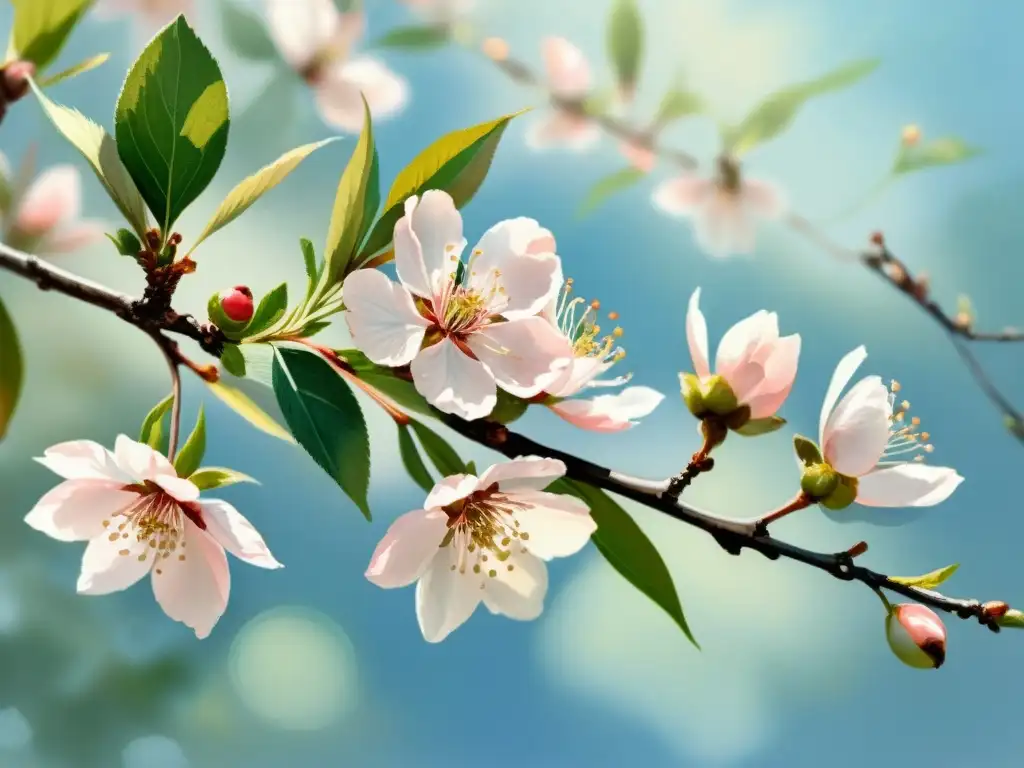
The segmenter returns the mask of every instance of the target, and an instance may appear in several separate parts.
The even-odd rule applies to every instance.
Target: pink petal
[[[175,473],[175,475],[156,475],[151,480],[165,491],[169,495],[177,501],[183,503],[188,503],[196,501],[199,497],[200,493],[198,487],[193,483],[187,479],[178,477]]]
[[[463,474],[447,476],[437,483],[428,495],[424,504],[425,509],[429,511],[436,511],[448,506],[468,496],[478,488],[478,478],[473,475]]]
[[[497,285],[505,289],[504,299],[500,308],[494,308],[510,320],[536,315],[556,297],[563,280],[560,259],[551,251],[546,252],[537,250],[550,244],[553,248],[554,240],[549,231],[541,227],[535,220],[523,217],[500,222],[486,232],[475,247],[471,261],[468,286],[487,296]]]
[[[133,526],[129,525],[119,538],[116,529],[109,534],[104,533],[90,540],[84,553],[76,590],[81,594],[101,595],[123,590],[138,582],[152,567],[155,559],[150,553],[149,541],[145,538],[140,540]]]
[[[481,361],[470,358],[446,337],[440,342],[421,351],[411,363],[411,372],[417,391],[435,407],[445,413],[453,414],[467,420],[482,418],[491,413],[497,400],[494,376]]]
[[[560,37],[548,37],[543,44],[543,54],[547,79],[552,92],[558,96],[571,99],[583,98],[591,88],[591,74],[589,64],[579,48],[564,38]]]
[[[545,391],[555,397],[564,398],[577,394],[598,377],[611,368],[613,364],[598,356],[589,356],[587,357],[573,357],[568,365],[553,383],[545,387]]]
[[[856,503],[874,507],[918,507],[933,506],[946,500],[964,479],[952,468],[932,466],[920,463],[907,463],[875,470],[859,478]]]
[[[867,357],[866,348],[862,345],[843,357],[838,364],[831,378],[820,413],[819,424],[819,445],[823,445],[825,437],[825,428],[829,417],[841,394],[859,367]]]
[[[530,148],[538,151],[558,147],[576,152],[583,152],[593,147],[601,137],[600,128],[589,119],[560,110],[554,110],[544,118],[532,121],[527,131],[526,142]]]
[[[459,568],[460,550],[450,544],[440,550],[417,583],[415,600],[417,617],[423,636],[428,642],[435,643],[443,640],[471,616],[481,600],[483,591],[480,587],[485,577],[482,573],[478,574],[470,567]]]
[[[653,169],[656,162],[656,155],[649,149],[627,141],[619,142],[619,151],[635,169],[648,173]]]
[[[690,216],[709,202],[715,194],[714,181],[696,176],[684,176],[663,183],[656,188],[652,198],[653,203],[663,211],[671,215],[682,216]]]
[[[742,182],[740,193],[746,208],[758,216],[768,219],[774,219],[779,217],[785,212],[786,202],[782,192],[776,187],[770,183],[754,179],[747,179]]]
[[[68,253],[83,249],[102,240],[104,236],[104,225],[97,222],[86,221],[61,228],[47,235],[37,247],[38,252],[45,255],[54,255]]]
[[[441,511],[415,510],[401,516],[392,524],[376,547],[365,575],[368,580],[381,588],[394,588],[407,586],[422,576],[434,557],[439,554],[439,546],[447,531],[448,515]]]
[[[699,246],[716,258],[723,258],[731,255],[748,254],[753,252],[755,235],[755,223],[735,195],[718,191],[702,209],[700,209],[695,217],[696,238]]]
[[[333,50],[341,54],[345,54],[353,49],[356,43],[363,37],[365,30],[365,14],[357,10],[352,10],[339,14],[334,36],[331,45]]]
[[[826,424],[821,448],[825,458],[835,470],[847,476],[858,477],[869,472],[880,460],[890,437],[890,421],[891,409],[888,399],[888,391],[878,376],[869,376],[857,383],[840,402]]]
[[[485,579],[482,594],[483,602],[491,613],[522,621],[534,620],[541,615],[548,587],[548,578],[547,567],[543,561],[529,553],[516,552],[503,563],[497,564],[494,569],[495,576]]]
[[[71,480],[85,479],[117,481],[126,484],[135,481],[125,474],[117,464],[114,455],[104,447],[90,440],[77,440],[61,443],[45,450],[43,457],[35,460],[63,478]]]
[[[573,357],[572,350],[566,338],[541,317],[529,317],[490,325],[470,335],[467,344],[479,360],[489,368],[498,384],[509,393],[521,397],[531,397],[538,394],[557,379]]]
[[[183,548],[170,553],[169,557],[160,559],[159,564],[154,568],[152,581],[155,598],[168,617],[193,629],[198,639],[206,638],[226,609],[230,590],[230,574],[224,549],[209,536],[190,522],[185,528]]]
[[[15,225],[22,233],[34,237],[44,235],[59,225],[73,221],[79,217],[81,208],[81,180],[77,169],[70,165],[61,165],[49,169],[40,175],[28,189],[20,203]]]
[[[326,71],[322,79],[318,80],[314,86],[314,94],[316,105],[324,122],[329,126],[350,133],[357,133],[361,131],[364,114],[364,109],[358,86],[349,80],[338,76],[338,69]]]
[[[525,509],[515,511],[515,518],[520,524],[519,531],[530,536],[523,544],[531,553],[545,560],[557,557],[566,557],[577,553],[586,545],[597,526],[586,504],[573,496],[535,491],[516,493],[516,500],[526,505]]]
[[[731,386],[740,384],[736,374],[742,366],[750,360],[756,350],[766,341],[771,342],[778,338],[777,317],[763,309],[734,324],[720,340],[716,355],[715,366],[715,373],[725,377]],[[760,373],[758,379],[763,375],[763,368]],[[744,386],[749,386],[749,382],[744,382]]]
[[[302,69],[311,63],[315,56],[326,48],[338,30],[339,14],[333,0],[266,0],[266,11],[269,33],[285,61],[296,69]]]
[[[490,467],[481,476],[477,485],[477,489],[485,489],[497,482],[501,492],[508,493],[532,490],[538,491],[548,487],[551,483],[565,475],[566,469],[565,464],[559,460],[529,456],[501,462]]]
[[[600,432],[613,432],[625,430],[637,424],[636,419],[642,418],[650,414],[664,399],[664,395],[650,388],[640,386],[627,388],[616,394],[602,395],[589,399],[579,399],[565,400],[550,406],[552,410],[565,420],[585,430]]]
[[[167,458],[147,445],[136,441],[122,434],[116,438],[114,455],[117,463],[121,470],[137,481],[151,480],[158,476],[176,476],[176,472],[173,466]]]
[[[698,287],[690,297],[686,319],[686,335],[695,374],[702,379],[710,376],[708,344],[708,332],[705,318],[699,307],[701,289]]]
[[[123,485],[115,481],[81,479],[64,481],[42,497],[25,518],[25,522],[33,528],[59,541],[81,541],[88,540],[103,534],[115,513],[125,509],[139,498],[137,493],[122,490]]]
[[[275,559],[262,537],[249,520],[240,513],[231,505],[221,500],[211,499],[199,502],[207,532],[220,546],[244,562],[261,568],[272,569],[283,568],[282,564]]]
[[[391,367],[405,365],[411,362],[421,347],[429,323],[416,309],[412,296],[404,286],[389,279],[377,269],[360,269],[348,275],[343,284],[342,294],[347,310],[344,314],[354,344],[375,363]]]
[[[450,195],[440,190],[429,190],[419,198],[414,196],[407,199],[404,205],[405,214],[396,224],[394,232],[394,245],[396,269],[399,279],[412,293],[432,301],[455,272],[462,251],[465,247],[462,219]]]
[[[364,97],[375,121],[392,116],[403,108],[409,102],[409,86],[406,80],[395,74],[384,65],[376,60],[365,58],[357,58],[342,64],[336,76],[355,86]],[[362,125],[362,117],[360,113],[359,130]]]
[[[751,418],[755,419],[768,418],[776,413],[790,394],[796,376],[801,345],[801,339],[798,334],[785,337],[778,340],[764,369],[764,379],[754,395],[745,401],[751,407]]]

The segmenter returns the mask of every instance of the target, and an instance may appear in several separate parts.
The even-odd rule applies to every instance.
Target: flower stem
[[[715,444],[712,433],[706,430],[703,444],[700,450],[693,454],[690,461],[684,470],[668,481],[668,485],[664,493],[665,497],[677,500],[685,488],[700,474],[711,471],[714,466],[714,460],[710,455]]]
[[[400,410],[390,402],[376,389],[358,377],[350,365],[333,350],[305,339],[294,339],[294,341],[309,347],[318,353],[348,381],[358,387],[374,400],[399,426],[406,426],[410,420],[409,416]]]
[[[153,337],[167,361],[171,377],[172,389],[172,398],[171,419],[167,457],[173,463],[179,437],[182,398],[181,393],[181,380],[179,368],[179,360],[176,354],[177,345],[160,334],[153,334]]]
[[[769,525],[787,516],[793,512],[806,508],[813,504],[813,500],[801,491],[792,500],[781,507],[758,518],[755,522],[755,527],[757,535],[766,536],[768,535],[767,529]]]

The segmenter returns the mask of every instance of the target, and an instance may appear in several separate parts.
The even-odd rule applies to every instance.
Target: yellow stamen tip
[[[619,313],[613,311],[608,313],[608,318],[613,321],[619,319]]]
[[[621,338],[623,334],[624,333],[622,328],[621,327],[617,327],[612,331],[613,335],[617,338]]]

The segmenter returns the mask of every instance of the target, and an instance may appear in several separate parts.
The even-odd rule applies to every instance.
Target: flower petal
[[[589,399],[574,399],[561,401],[548,407],[566,421],[582,429],[599,432],[613,432],[625,430],[637,424],[636,420],[650,414],[664,399],[664,395],[648,387],[639,386],[627,388],[615,394],[602,395]]]
[[[440,553],[439,547],[447,531],[448,515],[442,511],[415,510],[401,516],[394,521],[376,547],[365,575],[368,580],[381,588],[394,588],[407,586],[422,576],[434,557]]]
[[[361,57],[344,62],[336,76],[353,85],[365,98],[374,119],[382,119],[393,115],[404,107],[409,99],[409,87],[407,82],[378,61]],[[362,109],[360,104],[359,130],[362,123]]]
[[[437,482],[426,498],[424,505],[425,509],[429,511],[439,510],[456,502],[468,496],[478,488],[478,479],[475,475],[463,474],[458,474],[446,477]]]
[[[717,258],[724,258],[733,255],[751,254],[754,250],[756,229],[755,222],[735,195],[723,193],[716,191],[707,204],[697,211],[694,220],[697,244],[708,253]]]
[[[706,320],[699,307],[701,290],[699,286],[691,296],[689,301],[686,319],[686,335],[695,374],[702,379],[710,376],[708,344],[708,333]]]
[[[514,514],[520,525],[520,531],[530,537],[524,541],[524,546],[536,556],[546,560],[556,557],[565,557],[578,553],[589,541],[597,526],[586,504],[573,496],[536,491],[516,493],[516,501],[528,505]]]
[[[566,368],[562,370],[557,379],[545,387],[545,391],[555,397],[566,398],[576,394],[589,386],[597,386],[603,383],[593,381],[612,367],[614,363],[606,361],[604,357],[592,356],[586,357],[573,357]]]
[[[858,382],[840,402],[827,421],[821,446],[824,457],[832,467],[841,473],[853,477],[859,477],[869,472],[879,462],[890,438],[891,410],[887,390],[878,376],[869,376]]]
[[[325,124],[345,132],[354,133],[361,131],[364,114],[363,102],[357,85],[346,78],[340,76],[340,67],[325,70],[323,76],[313,84],[313,89],[316,106]]]
[[[764,368],[764,378],[754,394],[745,401],[751,407],[751,419],[768,418],[776,413],[788,397],[792,389],[797,371],[802,339],[797,333],[780,339],[776,342],[774,350]]]
[[[121,470],[134,480],[139,481],[149,480],[159,476],[176,476],[176,472],[173,466],[167,458],[147,445],[136,441],[122,434],[116,437],[114,455],[117,463]]]
[[[139,498],[137,493],[122,490],[123,485],[117,482],[85,479],[65,481],[44,495],[26,516],[25,521],[29,526],[59,541],[85,541],[101,535],[105,530],[104,522],[108,523],[115,513],[126,508]]]
[[[220,500],[208,499],[199,502],[207,533],[222,547],[239,559],[249,564],[266,569],[278,569],[284,566],[274,558],[262,537],[249,520],[228,503]]]
[[[202,639],[208,636],[226,608],[230,591],[230,574],[224,549],[208,535],[191,523],[186,523],[184,535],[184,549],[161,559],[153,572],[152,584],[155,598],[168,617],[193,629],[197,638]]]
[[[656,163],[656,155],[651,149],[628,141],[621,141],[618,146],[620,152],[630,164],[634,168],[644,173],[649,173],[654,167]]]
[[[85,221],[53,231],[43,239],[37,247],[38,252],[45,255],[54,255],[68,253],[76,251],[103,240],[105,226],[98,222]]]
[[[734,375],[752,356],[765,339],[770,336],[774,325],[774,337],[778,338],[777,318],[773,323],[772,314],[764,310],[760,310],[733,325],[722,337],[717,350],[715,362],[715,373],[725,377],[734,388],[739,383]],[[760,372],[758,380],[763,377]]]
[[[652,201],[656,207],[673,216],[689,216],[693,215],[710,201],[715,191],[715,185],[710,179],[694,176],[685,176],[664,182],[657,187],[652,196]]]
[[[824,441],[825,428],[830,415],[840,396],[858,368],[866,358],[867,354],[865,346],[861,345],[843,357],[837,365],[832,377],[824,399],[819,419],[819,445],[823,445]]]
[[[157,485],[163,489],[167,494],[177,501],[183,503],[188,503],[196,501],[199,498],[200,492],[197,486],[188,479],[179,477],[176,475],[157,475],[151,479]]]
[[[499,311],[509,320],[537,315],[556,297],[563,281],[560,259],[553,252],[555,244],[550,231],[541,227],[536,220],[522,217],[500,222],[489,229],[474,248],[468,281],[469,286],[486,295],[496,285],[504,288],[504,301]],[[551,251],[540,250],[549,246]]]
[[[945,467],[937,467],[919,463],[907,463],[894,466],[881,468],[870,472],[859,479],[856,502],[865,506],[882,507],[920,507],[933,506],[946,500],[964,479],[955,470]]]
[[[503,615],[516,620],[527,621],[537,619],[543,611],[544,601],[548,588],[548,576],[546,564],[540,559],[527,552],[513,554],[503,563],[496,563],[493,571],[496,576],[485,579],[481,597],[485,605],[492,614]]]
[[[304,0],[300,3],[293,0],[267,0],[266,11],[269,33],[283,57],[293,68],[301,69],[311,63],[316,55],[324,50],[338,30],[339,14],[333,0]]]
[[[493,375],[483,363],[468,356],[446,337],[440,342],[422,350],[412,362],[410,368],[417,391],[435,407],[445,413],[453,414],[467,420],[479,419],[490,414],[497,402],[496,387]]]
[[[543,150],[557,146],[575,152],[582,152],[594,146],[601,138],[600,128],[589,119],[560,110],[553,110],[551,113],[540,119],[532,121],[527,129],[526,142],[531,149]]]
[[[742,183],[740,193],[744,206],[756,215],[768,219],[776,219],[783,215],[786,209],[786,200],[781,190],[774,185],[764,181],[755,179],[745,179]]]
[[[574,356],[567,339],[548,322],[540,317],[529,317],[492,324],[469,336],[466,343],[476,356],[492,373],[498,384],[509,393],[519,397],[533,397],[556,381]]]
[[[405,215],[396,223],[394,231],[395,264],[398,278],[412,293],[424,298],[433,300],[455,271],[465,243],[462,219],[450,195],[440,190],[429,190],[419,198],[413,196],[406,200],[404,206]]]
[[[59,165],[44,171],[30,186],[21,201],[14,224],[19,231],[30,236],[43,236],[60,225],[73,221],[79,217],[81,209],[81,179],[77,169],[71,165]]]
[[[139,540],[135,528],[129,524],[119,537],[116,530],[108,534],[104,533],[90,540],[84,552],[77,587],[78,594],[101,595],[123,590],[138,582],[152,567],[155,559],[149,555],[149,541],[145,538]]]
[[[114,455],[104,447],[90,440],[76,440],[58,444],[44,451],[44,456],[35,460],[56,474],[68,480],[89,479],[118,481],[126,484],[133,482],[135,478],[128,476],[118,465]]]
[[[566,467],[562,461],[534,456],[526,456],[498,463],[488,468],[481,476],[476,488],[482,490],[498,482],[500,492],[505,493],[518,492],[531,490],[538,491],[542,490],[558,479],[565,475]]]
[[[421,347],[428,322],[416,309],[412,296],[404,286],[389,279],[377,269],[359,269],[345,277],[342,294],[347,309],[344,316],[354,343],[374,363],[391,367],[406,365],[412,361]]]
[[[472,615],[481,599],[482,593],[480,586],[486,576],[474,573],[472,568],[458,568],[460,550],[450,545],[441,549],[417,583],[416,592],[416,613],[421,632],[427,641],[433,643],[442,641]]]
[[[589,64],[580,49],[563,37],[549,37],[543,41],[543,55],[548,82],[551,89],[557,96],[573,99],[586,96],[591,87],[591,74]]]

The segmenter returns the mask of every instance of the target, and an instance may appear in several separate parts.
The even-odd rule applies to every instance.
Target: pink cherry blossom
[[[547,406],[566,421],[586,430],[602,432],[620,431],[636,425],[638,419],[648,415],[664,400],[664,395],[648,387],[629,387],[617,393],[600,395],[592,398],[565,399],[591,388],[620,386],[631,380],[631,374],[605,380],[598,379],[626,355],[618,341],[623,331],[617,327],[610,334],[600,337],[601,329],[596,323],[599,304],[579,297],[570,298],[573,283],[570,278],[565,283],[561,296],[547,307],[542,314],[565,337],[572,348],[573,359],[558,378],[545,391],[557,400]],[[617,319],[616,313],[609,313],[609,320]]]
[[[491,466],[481,476],[453,475],[434,486],[421,509],[404,514],[392,524],[374,552],[365,577],[382,588],[402,588],[416,582],[416,614],[423,636],[429,642],[441,642],[473,614],[481,600],[491,612],[520,620],[533,620],[541,614],[548,584],[546,560],[575,554],[584,547],[597,526],[584,503],[573,497],[543,491],[566,472],[562,461],[533,457],[524,457]]]
[[[748,405],[751,410],[750,419],[764,419],[774,416],[789,395],[796,376],[802,339],[798,333],[780,338],[777,314],[762,310],[733,325],[720,340],[715,361],[715,374],[721,376],[728,384],[740,405]],[[699,307],[701,289],[697,288],[690,298],[686,320],[686,334],[695,374],[703,382],[713,375],[709,363],[708,331],[705,318]]]
[[[638,143],[624,140],[620,142],[618,146],[620,154],[629,162],[630,166],[644,173],[650,173],[653,169],[656,163],[657,158],[653,150]]]
[[[548,88],[555,98],[579,102],[587,96],[591,88],[591,73],[589,64],[580,50],[566,39],[559,37],[552,37],[545,40],[543,50]],[[527,144],[536,150],[557,146],[582,151],[591,148],[600,137],[600,129],[589,118],[557,107],[551,114],[531,125],[527,134]]]
[[[405,214],[397,223],[393,234],[398,283],[375,269],[362,269],[349,274],[343,285],[345,317],[355,345],[377,364],[393,367],[409,365],[416,388],[437,409],[471,420],[486,416],[495,408],[497,386],[518,397],[534,397],[555,380],[573,355],[567,340],[545,319],[537,315],[556,293],[561,280],[561,268],[551,234],[532,219],[520,218],[502,221],[484,233],[465,266],[464,280],[458,281],[460,257],[465,245],[462,219],[449,194],[435,189],[405,201]]]
[[[719,161],[719,174],[714,178],[705,178],[694,175],[686,175],[666,182],[657,187],[653,195],[653,201],[656,206],[670,215],[690,217],[694,223],[698,245],[715,257],[754,253],[757,219],[778,219],[785,211],[785,202],[780,191],[769,183],[754,179],[741,178],[738,167],[733,160],[726,158]]]
[[[887,640],[894,654],[904,663],[914,668],[933,669],[941,667],[944,662],[946,654],[946,628],[938,615],[928,607],[915,603],[894,605],[886,620],[886,630]]]
[[[102,595],[126,589],[150,573],[156,601],[170,618],[188,625],[200,639],[207,637],[226,608],[231,583],[225,549],[244,562],[267,569],[281,568],[252,524],[227,502],[199,499],[199,489],[189,480],[179,477],[167,458],[146,445],[122,435],[117,438],[113,453],[89,440],[70,441],[47,449],[39,462],[66,480],[42,497],[25,519],[31,527],[59,541],[88,541],[77,586],[79,594]]]
[[[195,0],[99,0],[95,7],[96,12],[99,17],[111,17],[123,14],[134,14],[139,16],[147,27],[161,27],[171,22],[180,14],[188,16],[194,15],[196,8]]]
[[[11,201],[10,209],[3,217],[3,240],[13,246],[42,255],[52,255],[74,251],[99,241],[103,236],[103,226],[98,222],[81,219],[81,179],[77,169],[70,165],[57,165],[45,171],[16,199]],[[7,176],[3,170],[7,162],[0,157],[0,172]]]
[[[399,111],[409,99],[408,84],[378,61],[365,57],[351,58],[351,53],[364,32],[364,17],[360,11],[339,13],[333,0],[266,0],[270,34],[285,61],[300,74],[313,89],[318,110],[327,124],[345,131],[358,132],[362,128],[364,113],[362,94],[375,119],[391,116]]]
[[[862,345],[846,355],[838,364],[830,382],[820,415],[819,442],[825,460],[837,473],[857,479],[856,502],[865,506],[884,507],[933,506],[947,499],[964,479],[952,468],[924,465],[924,456],[932,450],[927,433],[919,431],[920,419],[907,417],[909,402],[896,403],[897,382],[887,389],[879,376],[868,376],[856,383],[840,401],[839,396],[868,354]]]

